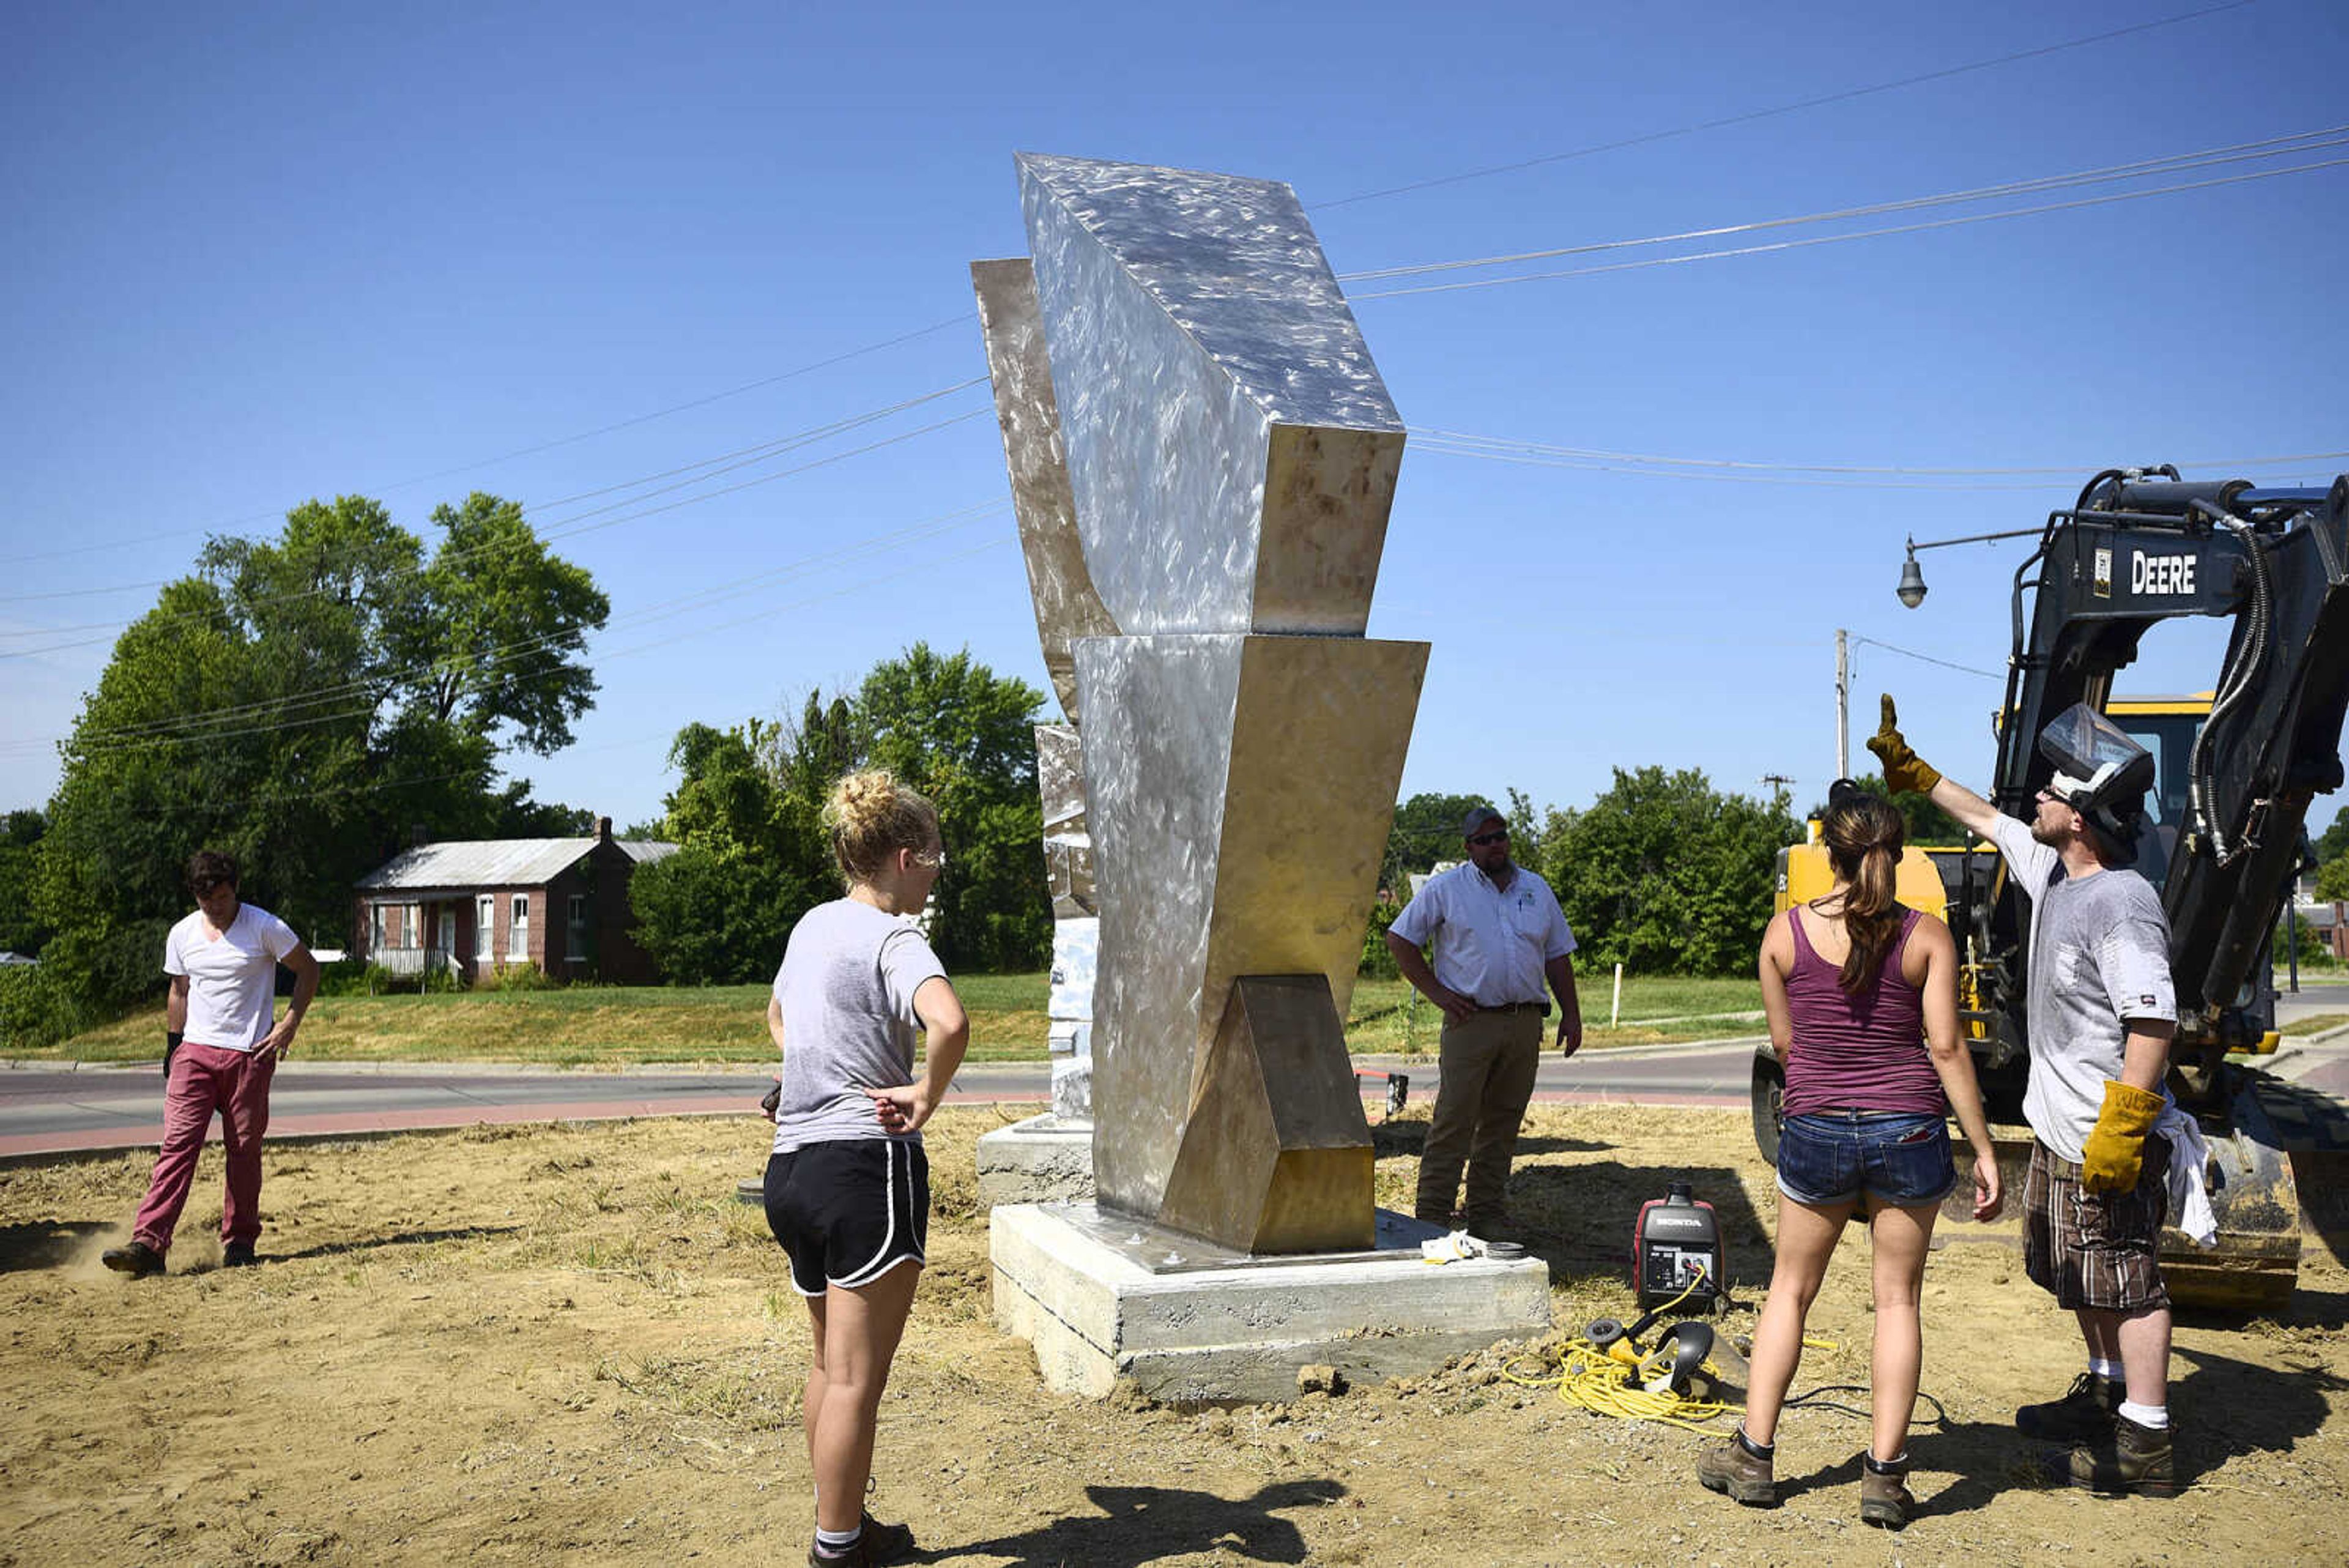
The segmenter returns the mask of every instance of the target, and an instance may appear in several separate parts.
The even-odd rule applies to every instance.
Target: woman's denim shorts
[[[1869,1198],[1888,1206],[1912,1207],[1938,1203],[1956,1184],[1952,1147],[1943,1116],[1840,1110],[1790,1116],[1783,1123],[1776,1164],[1778,1189],[1788,1199],[1816,1207],[1827,1207]]]

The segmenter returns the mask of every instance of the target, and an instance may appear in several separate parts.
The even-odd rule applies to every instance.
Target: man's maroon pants
[[[173,1054],[166,1096],[163,1137],[148,1190],[134,1220],[133,1238],[160,1254],[166,1253],[191,1186],[204,1138],[215,1110],[222,1119],[226,1157],[226,1185],[222,1231],[223,1243],[254,1243],[261,1231],[262,1144],[267,1123],[269,1093],[276,1058],[258,1061],[250,1054],[183,1041]]]

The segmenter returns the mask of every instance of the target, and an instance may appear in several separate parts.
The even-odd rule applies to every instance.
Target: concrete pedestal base
[[[1419,1242],[1442,1234],[1436,1227],[1387,1210],[1379,1212],[1376,1251],[1289,1258],[1251,1258],[1080,1203],[997,1207],[989,1217],[994,1314],[998,1327],[1032,1343],[1046,1386],[1100,1397],[1126,1377],[1153,1397],[1167,1401],[1274,1400],[1296,1397],[1299,1366],[1325,1363],[1357,1383],[1413,1374],[1500,1340],[1539,1334],[1550,1327],[1547,1266],[1533,1259],[1475,1259],[1435,1267],[1423,1261]]]
[[[1044,1113],[986,1134],[978,1138],[977,1159],[978,1202],[983,1209],[1009,1204],[1083,1201],[1093,1198],[1092,1124],[1088,1120],[1070,1120],[1056,1113]]]

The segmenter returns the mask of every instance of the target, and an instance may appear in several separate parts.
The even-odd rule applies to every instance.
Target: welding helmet
[[[2144,796],[2155,780],[2154,756],[2099,711],[2082,701],[2061,712],[2042,730],[2037,742],[2039,751],[2055,768],[2048,791],[2080,813],[2106,837],[2122,850],[2132,850],[2145,825]]]

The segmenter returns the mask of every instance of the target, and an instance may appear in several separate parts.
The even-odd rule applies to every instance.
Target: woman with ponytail
[[[1915,1506],[1905,1486],[1906,1437],[1922,1362],[1919,1294],[1938,1206],[1957,1182],[1946,1118],[1953,1113],[1973,1153],[1973,1218],[1994,1219],[2003,1197],[1971,1055],[1958,1027],[1956,947],[1946,925],[1895,902],[1895,878],[1905,838],[1903,820],[1889,801],[1837,780],[1820,827],[1836,881],[1827,895],[1775,917],[1764,933],[1758,967],[1771,1041],[1786,1079],[1776,1179],[1780,1195],[1774,1277],[1754,1335],[1746,1416],[1734,1436],[1700,1458],[1699,1480],[1743,1503],[1775,1503],[1774,1455],[1778,1416],[1800,1360],[1806,1315],[1847,1220],[1865,1215],[1872,1245],[1874,1303],[1871,1446],[1862,1470],[1861,1518],[1897,1529]]]
[[[812,1348],[802,1416],[816,1493],[816,1536],[809,1562],[829,1565],[895,1563],[914,1552],[913,1533],[902,1524],[880,1524],[864,1511],[880,1401],[925,1259],[929,1175],[919,1130],[939,1103],[966,1051],[968,1023],[955,990],[916,922],[947,862],[935,806],[881,771],[849,775],[836,786],[823,814],[848,894],[808,911],[792,929],[767,1009],[767,1026],[782,1056],[772,1154],[764,1179],[764,1201],[771,1231],[789,1254],[792,1282],[812,1314]],[[926,1036],[923,1073],[913,1074],[916,1029]]]

